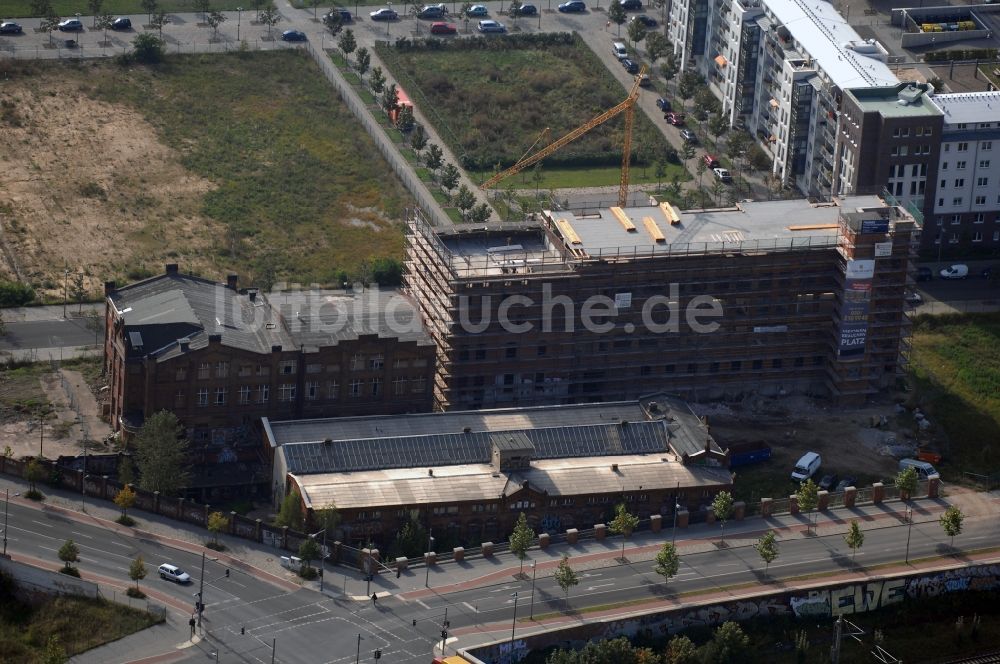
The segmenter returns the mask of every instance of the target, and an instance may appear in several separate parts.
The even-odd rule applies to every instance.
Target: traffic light
[[[400,578],[401,574],[401,568],[397,568],[396,577],[397,579]]]
[[[230,577],[230,570],[231,569],[227,568],[225,570],[225,577],[228,578]]]
[[[448,633],[446,629],[442,629],[440,633],[441,633],[441,637],[442,639],[446,639]]]
[[[245,635],[245,626],[241,626],[241,632],[240,630],[241,635]]]
[[[380,659],[382,654],[380,649],[376,649],[373,654],[373,656],[376,661]]]

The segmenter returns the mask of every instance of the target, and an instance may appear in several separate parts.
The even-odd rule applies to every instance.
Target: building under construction
[[[580,214],[569,211],[545,211],[537,221],[476,228],[433,229],[418,214],[409,220],[406,287],[416,300],[438,351],[434,390],[437,408],[450,409],[623,400],[664,390],[695,400],[797,392],[827,396],[840,401],[861,399],[895,381],[906,361],[909,328],[903,295],[920,226],[908,212],[870,195],[814,205],[806,201],[746,202],[734,208],[683,212],[665,203],[644,207],[603,209]]]

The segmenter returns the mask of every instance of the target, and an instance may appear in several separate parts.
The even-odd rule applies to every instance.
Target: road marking
[[[56,524],[52,524],[39,521],[35,520],[32,520],[32,524],[33,523],[43,526],[47,528],[54,528]]]
[[[475,613],[478,613],[478,609],[472,605],[467,602],[462,602],[462,604]]]
[[[89,539],[94,539],[93,536],[87,535],[83,533],[81,533],[77,531],[69,531],[73,534]]]
[[[584,589],[588,591],[590,590],[594,590],[598,588],[617,585],[613,582],[611,583],[599,584],[588,587]]]
[[[419,599],[417,599],[416,602],[425,609],[427,610],[431,610],[431,607]]]
[[[127,548],[132,548],[131,545],[114,541],[108,541],[108,543],[122,547]]]

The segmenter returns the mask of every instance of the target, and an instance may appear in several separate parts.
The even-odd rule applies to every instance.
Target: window
[[[321,373],[322,369],[322,365],[317,363],[308,364],[306,368],[306,374],[314,374]]]
[[[964,178],[955,179],[954,184],[955,188],[959,188],[964,186]]]
[[[948,162],[943,162],[941,168],[941,170],[948,170],[949,164]]]
[[[512,359],[517,357],[517,348],[515,344],[507,344],[505,351],[505,358]]]
[[[296,398],[296,384],[284,383],[279,386],[279,401],[285,402],[292,401]]]
[[[952,205],[954,206],[958,206],[962,205],[963,201],[963,197],[954,197],[952,201]]]
[[[257,376],[270,376],[270,366],[264,365],[257,365],[256,372]]]
[[[996,242],[1000,241],[1000,231],[994,231],[993,236],[993,241]]]
[[[259,386],[258,391],[258,403],[267,403],[269,400],[269,385],[264,384]]]
[[[178,390],[175,394],[175,399],[174,403],[176,408],[182,408],[185,404],[185,394],[183,390]]]
[[[986,205],[986,196],[976,196],[974,200],[974,204],[978,206],[981,205]]]
[[[920,166],[919,164],[913,164],[911,168],[911,176],[913,177],[917,177],[919,172]]]
[[[961,220],[961,215],[957,214],[953,214],[951,218],[951,224],[956,225],[960,224]]]
[[[979,177],[981,178],[977,178],[977,186],[988,186],[988,178],[984,177]]]
[[[946,143],[943,147],[944,152],[949,152],[950,150],[950,143]]]
[[[755,370],[760,370],[762,367],[762,360],[758,359],[757,360],[753,360],[752,367]]]
[[[364,366],[364,359],[362,355],[357,353],[352,356],[351,365],[351,370],[356,371],[361,370]]]
[[[988,160],[980,160],[979,163],[979,168],[983,169],[990,168],[990,161]]]
[[[393,393],[398,396],[404,394],[406,389],[406,378],[402,377],[397,377],[393,379]]]
[[[225,405],[227,400],[227,388],[221,387],[216,388],[215,395],[215,405]]]
[[[968,150],[968,143],[966,142],[961,142],[957,144],[957,151],[960,152],[964,152]]]
[[[687,366],[687,373],[690,374],[696,374],[698,370],[698,365],[695,363],[689,363]]]
[[[778,369],[782,367],[782,360],[780,359],[774,359],[772,362],[772,367],[776,369]]]
[[[959,169],[965,169],[966,167],[966,162],[964,161],[960,161],[956,162],[956,168]]]
[[[353,379],[350,384],[350,395],[352,398],[356,398],[360,396],[361,392],[362,381],[358,379]]]
[[[279,366],[279,373],[283,375],[292,375],[295,371],[296,361],[282,361]]]
[[[216,364],[216,378],[225,378],[228,376],[229,362],[221,361]]]
[[[327,381],[327,399],[332,400],[337,400],[339,397],[339,385],[338,381]]]
[[[924,135],[927,136],[931,136],[933,133],[933,128],[929,126],[928,127],[924,127]]]
[[[310,381],[305,384],[305,398],[308,400],[316,400],[319,395],[319,385],[318,381]]]
[[[985,219],[985,217],[984,213],[979,212],[981,213],[977,213],[974,219],[974,223],[979,224],[984,223]]]
[[[664,373],[671,374],[675,372],[675,365],[671,364],[665,365],[664,372]]]
[[[250,386],[241,386],[239,392],[239,404],[248,404],[250,401],[250,394],[251,390]]]
[[[972,242],[976,243],[981,242],[982,242],[983,238],[982,233],[980,232],[975,232],[973,235]]]
[[[381,370],[384,366],[384,358],[382,354],[375,354],[369,361],[369,370]]]
[[[992,141],[983,141],[981,144],[981,150],[987,151],[992,149]]]
[[[947,187],[947,181],[943,179],[942,179],[940,183],[940,188],[944,189],[945,188]]]
[[[208,405],[208,388],[199,388],[197,395],[197,404],[200,408]]]
[[[175,374],[175,381],[185,381],[187,378],[187,367],[177,367]]]
[[[412,392],[420,394],[425,392],[426,386],[426,380],[424,377],[420,377],[413,380]]]
[[[253,369],[252,365],[239,365],[238,372],[238,376],[243,377],[247,377],[252,375]]]
[[[198,370],[198,380],[205,380],[209,378],[210,374],[210,363],[200,363]]]
[[[803,367],[804,365],[805,358],[803,357],[796,357],[794,361],[794,366],[797,367]]]
[[[930,144],[919,145],[915,154],[926,155],[930,154]]]
[[[734,371],[740,371],[741,369],[741,361],[736,360],[738,361],[732,361],[731,364],[731,370]]]
[[[949,241],[950,244],[957,244],[959,241],[959,234],[957,233],[952,233],[950,238]]]
[[[381,387],[382,379],[377,377],[372,379],[371,386],[371,391],[370,393],[372,397],[377,397],[381,395]]]
[[[409,360],[405,359],[395,359],[393,365],[395,369],[405,368],[409,368]],[[463,352],[467,355],[469,351],[465,350]]]
[[[539,345],[537,348],[537,356],[542,357],[546,355],[547,351],[547,347],[544,345]]]

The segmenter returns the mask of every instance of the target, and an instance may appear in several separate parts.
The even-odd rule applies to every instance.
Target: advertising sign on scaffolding
[[[838,352],[838,358],[842,360],[861,359],[864,355],[867,337],[869,305],[871,292],[871,285],[874,272],[874,260],[849,260],[846,269],[846,283],[841,310],[841,319]]]
[[[874,248],[874,254],[876,258],[885,257],[890,257],[892,254],[892,242],[883,242],[881,243],[875,243]]]

